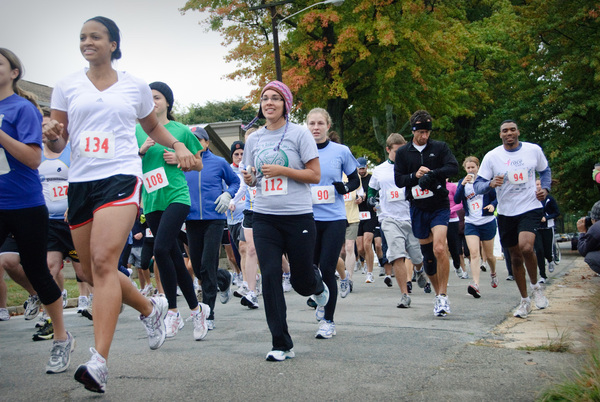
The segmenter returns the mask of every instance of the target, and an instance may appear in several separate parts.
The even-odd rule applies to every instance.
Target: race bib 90
[[[331,204],[335,202],[335,189],[333,185],[328,186],[311,186],[312,202],[314,204]]]

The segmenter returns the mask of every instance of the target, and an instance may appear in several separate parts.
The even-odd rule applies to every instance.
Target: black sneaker
[[[409,295],[411,292],[412,294],[412,282],[410,281],[407,282],[407,287]]]
[[[33,341],[51,340],[54,338],[54,334],[53,325],[50,319],[48,318],[45,323],[32,337]]]
[[[384,282],[388,287],[392,287],[392,280],[390,276],[387,276],[384,278]]]
[[[431,293],[431,285],[432,284],[428,283],[424,286],[424,292],[427,293]]]
[[[486,272],[487,270],[485,266],[486,265],[481,265],[480,269],[482,272]]]
[[[311,297],[310,296],[307,300],[307,305],[312,308],[315,308],[316,310],[317,305],[316,301]]]

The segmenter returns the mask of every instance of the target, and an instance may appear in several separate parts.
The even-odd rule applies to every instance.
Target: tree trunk
[[[333,124],[332,130],[338,132],[341,142],[344,143],[344,127],[343,118],[348,106],[348,100],[338,97],[328,100],[327,105],[327,110],[332,118]]]

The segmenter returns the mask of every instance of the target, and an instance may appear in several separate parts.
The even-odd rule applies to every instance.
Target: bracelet
[[[138,151],[138,156],[143,157],[145,156],[145,153],[140,153],[142,152]]]
[[[177,143],[181,143],[181,141],[176,140],[176,142],[175,140],[171,146],[172,149],[174,149],[174,145]]]

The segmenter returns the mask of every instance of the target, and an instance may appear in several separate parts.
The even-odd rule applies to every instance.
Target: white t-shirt
[[[465,223],[467,223],[479,226],[490,222],[495,219],[495,215],[489,215],[483,216],[484,207],[488,206],[483,204],[484,195],[475,193],[474,187],[472,183],[466,183],[464,187],[464,193],[466,200],[469,213],[468,215],[465,215]]]
[[[258,213],[276,215],[296,215],[313,213],[311,190],[309,184],[298,182],[290,178],[282,176],[272,177],[266,180],[260,167],[264,164],[275,164],[296,169],[304,169],[307,162],[319,157],[318,149],[312,135],[307,128],[293,123],[289,123],[288,129],[279,149],[276,149],[284,132],[285,126],[275,130],[269,130],[262,128],[248,137],[243,156],[243,163],[246,169],[256,167],[257,191],[253,210]]]
[[[535,173],[545,170],[548,166],[547,160],[542,150],[538,145],[526,142],[520,142],[521,146],[518,150],[510,152],[505,149],[503,145],[497,147],[486,154],[481,164],[478,175],[487,180],[492,180],[495,176],[504,175],[504,184],[496,189],[498,204],[498,214],[506,216],[516,216],[532,210],[541,208],[540,202],[536,197]]]
[[[103,179],[120,173],[142,177],[142,170],[135,133],[136,120],[146,117],[153,112],[154,104],[150,88],[147,83],[125,72],[118,71],[118,81],[104,91],[99,91],[88,78],[87,68],[68,76],[60,81],[53,90],[51,105],[52,109],[68,112],[68,130],[72,148],[69,182],[82,182]]]
[[[387,161],[375,167],[368,186],[379,191],[380,203],[381,210],[378,214],[378,220],[381,222],[386,217],[401,221],[410,221],[410,205],[405,196],[405,188],[399,188],[395,185],[394,174],[394,165]]]

